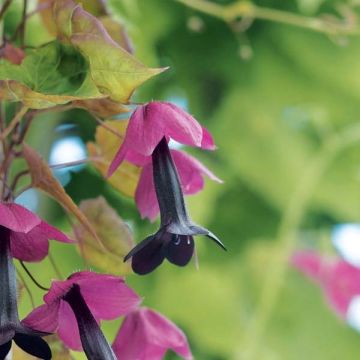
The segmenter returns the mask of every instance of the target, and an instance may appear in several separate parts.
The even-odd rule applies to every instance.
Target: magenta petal
[[[188,195],[196,193],[203,189],[204,183],[203,176],[207,176],[212,180],[221,183],[223,182],[217,177],[207,168],[199,161],[193,157],[182,151],[175,150],[171,150],[171,153],[179,174],[181,184],[184,194]]]
[[[64,343],[68,347],[73,350],[82,351],[82,346],[80,336],[76,319],[74,314],[69,304],[62,300],[60,301],[59,316],[59,325],[57,333],[60,338]]]
[[[96,276],[91,276],[81,279],[77,279],[76,283],[80,286],[80,290],[83,297],[94,317],[98,319],[104,319],[109,320],[114,319],[135,309],[141,301],[141,299],[131,288],[127,286],[122,278],[109,275],[100,274],[96,274]]]
[[[113,348],[118,357],[124,360],[145,360],[149,359],[154,360],[161,360],[169,348],[185,359],[189,360],[193,358],[185,335],[175,324],[160,314],[152,310],[146,308],[142,308],[127,315],[114,341]]]
[[[0,202],[0,225],[10,229],[17,232],[27,233],[36,226],[40,224],[41,220],[39,217],[30,211],[23,207],[14,203],[6,203]]]
[[[107,176],[110,177],[116,170],[121,164],[124,160],[127,152],[127,146],[125,141],[124,141],[115,155],[115,156],[110,165],[108,171]]]
[[[42,221],[38,226],[37,228],[41,230],[44,235],[49,239],[67,243],[74,243],[74,241],[69,238],[62,232],[44,221]]]
[[[203,135],[201,144],[201,148],[207,150],[214,150],[217,148],[215,144],[212,136],[210,132],[204,127],[202,127]]]
[[[49,305],[45,304],[40,306],[34,309],[22,322],[24,325],[35,330],[51,333],[55,332],[58,326],[58,319],[59,303],[57,302]]]
[[[324,280],[325,290],[328,300],[335,310],[340,316],[345,317],[352,298],[356,296],[360,295],[360,269],[357,268],[341,260],[339,260],[331,266],[327,276]]]
[[[10,250],[13,257],[23,261],[36,262],[42,260],[48,254],[49,246],[48,238],[43,233],[39,227],[35,227],[34,229],[27,233],[11,232],[10,239]]]
[[[322,277],[322,273],[325,271],[325,267],[321,258],[319,254],[313,251],[298,251],[292,256],[290,261],[293,266],[302,272],[310,278],[316,281],[321,281]]]
[[[155,191],[153,179],[152,168],[152,162],[143,167],[139,181],[136,190],[135,197],[135,201],[142,218],[148,218],[152,221],[156,218],[159,213],[159,207]]]

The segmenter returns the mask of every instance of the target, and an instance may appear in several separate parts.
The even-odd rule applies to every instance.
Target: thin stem
[[[82,159],[70,162],[62,163],[58,164],[54,164],[50,165],[49,163],[49,167],[53,169],[59,169],[74,166],[81,165],[91,161],[92,160],[94,160],[95,159],[90,157],[88,158]]]
[[[0,133],[0,141],[1,141],[6,138],[21,120],[28,110],[28,107],[24,106],[22,106],[11,121],[9,125]]]
[[[19,271],[17,271],[17,274],[20,279],[20,280],[26,291],[27,292],[30,299],[31,304],[33,309],[36,307],[34,299],[30,289],[26,283],[25,279]]]
[[[0,20],[1,20],[10,4],[11,4],[12,0],[5,0],[5,1],[0,10]]]
[[[342,133],[329,136],[316,156],[312,158],[299,181],[286,209],[283,216],[278,230],[276,255],[265,274],[264,285],[261,292],[259,301],[254,314],[251,319],[249,325],[241,351],[241,359],[247,359],[252,360],[257,358],[257,350],[261,348],[262,338],[271,315],[272,311],[275,306],[283,284],[288,266],[288,260],[294,250],[296,241],[296,235],[306,212],[314,192],[329,165],[336,156],[347,147],[357,142],[360,142],[360,124],[345,129]]]
[[[26,24],[26,22],[27,16],[26,18],[27,10],[27,6],[28,2],[27,0],[23,0],[23,7],[22,20],[20,26],[20,43],[22,48],[24,47],[25,43]]]
[[[106,123],[106,122],[101,119],[94,114],[91,114],[94,118],[99,124],[99,125],[103,127],[107,130],[112,133],[119,138],[122,139],[124,138],[124,136],[118,132],[118,131],[107,124]]]
[[[63,279],[63,277],[51,253],[49,251],[48,257],[51,264],[58,279]]]
[[[43,286],[36,280],[28,269],[23,262],[24,261],[19,260],[20,263],[22,267],[33,282],[36,286],[42,290],[46,291],[50,291],[48,290],[50,289]]]
[[[24,170],[20,172],[15,176],[11,185],[10,188],[13,191],[15,191],[16,187],[18,182],[22,177],[30,174],[29,170]]]
[[[295,26],[330,35],[342,34],[349,35],[360,35],[360,27],[341,19],[337,20],[324,19],[313,17],[309,17],[285,11],[257,6],[249,1],[243,0],[239,0],[227,5],[222,5],[211,2],[207,0],[176,0],[179,2],[193,9],[197,10],[214,17],[219,18],[229,23],[233,22],[239,17],[246,17],[254,19],[258,19],[280,23]]]

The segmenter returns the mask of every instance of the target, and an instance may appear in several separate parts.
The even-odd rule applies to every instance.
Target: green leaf
[[[65,3],[62,1],[55,1],[54,10],[55,21],[57,25],[58,31],[63,41],[67,41],[76,46],[89,61],[91,75],[99,90],[114,100],[123,103],[128,103],[130,97],[135,89],[151,77],[164,71],[166,69],[154,69],[148,68],[141,63],[134,57],[126,51],[112,39],[101,22],[92,15],[83,10],[82,7],[71,1]]]
[[[103,271],[118,275],[128,275],[131,271],[130,262],[123,263],[124,258],[134,245],[133,238],[129,228],[113,208],[111,208],[104,198],[100,196],[99,198],[85,200],[80,203],[80,208],[92,224],[101,240],[102,246],[90,236],[88,232],[77,226],[74,228],[75,234],[79,242],[80,251],[84,254],[86,260],[92,265],[97,267]]]
[[[5,61],[0,62],[0,98],[13,101],[21,101],[27,106],[31,108],[44,108],[68,102],[74,100],[78,100],[103,97],[98,90],[89,73],[89,69],[88,64],[84,57],[75,49],[71,46],[54,41],[42,47],[31,51],[19,66]]]

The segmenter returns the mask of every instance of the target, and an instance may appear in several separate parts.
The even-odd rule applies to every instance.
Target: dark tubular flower
[[[155,234],[148,237],[129,252],[123,261],[125,261],[132,257],[132,267],[134,271],[139,274],[146,274],[152,271],[162,263],[165,257],[174,265],[185,266],[190,260],[194,251],[193,235],[205,235],[213,240],[224,249],[225,248],[221,241],[212,233],[208,230],[193,223],[187,214],[182,191],[177,171],[175,166],[165,137],[163,138],[156,147],[152,155],[153,173],[155,188],[160,210],[161,220],[160,228]]]
[[[12,340],[23,350],[29,354],[45,360],[51,359],[51,351],[48,345],[39,335],[45,335],[44,333],[36,332],[22,325],[19,320],[18,316],[16,286],[16,273],[10,252],[10,237],[11,231],[0,225],[0,287],[1,291],[0,296],[0,359],[3,360],[10,351]]]
[[[89,360],[117,360],[117,358],[104,336],[95,319],[81,294],[79,285],[73,283],[72,287],[63,298],[71,307],[75,315],[77,322],[82,345],[86,355]]]

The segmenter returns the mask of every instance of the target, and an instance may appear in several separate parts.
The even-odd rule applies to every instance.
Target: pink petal
[[[126,156],[128,149],[126,141],[124,141],[115,155],[115,156],[110,165],[107,173],[107,177],[110,177],[116,170],[121,164],[124,160]]]
[[[310,278],[316,281],[321,281],[322,277],[322,273],[323,273],[325,269],[325,265],[319,254],[313,251],[298,251],[292,256],[290,261],[293,266],[302,272]]]
[[[140,360],[161,360],[169,348],[185,359],[189,360],[193,358],[185,335],[177,326],[165,317],[154,311],[146,308],[142,308],[127,315],[114,341],[113,348],[116,355],[123,360],[131,360],[135,359]]]
[[[141,298],[129,287],[125,283],[123,279],[115,276],[100,274],[96,274],[96,276],[85,276],[81,279],[77,278],[78,279],[70,278],[73,280],[80,286],[80,290],[83,297],[95,318],[109,320],[114,319],[135,309],[141,301]]]
[[[59,302],[50,305],[46,304],[40,306],[34,309],[26,318],[21,321],[26,326],[35,330],[52,333],[55,332],[58,326],[58,320]]]
[[[44,221],[42,221],[38,226],[37,228],[41,230],[44,235],[49,239],[67,243],[74,243],[74,240],[69,239],[64,233]]]
[[[0,225],[10,229],[17,232],[27,233],[36,226],[40,224],[41,220],[38,216],[33,213],[25,208],[17,204],[13,203],[6,203],[0,202]]]
[[[341,260],[334,262],[331,267],[328,276],[324,281],[326,295],[328,300],[334,309],[340,316],[345,317],[351,301],[354,296],[360,295],[360,269],[357,268]]]
[[[49,246],[49,242],[47,236],[45,236],[39,227],[36,227],[27,233],[15,232],[11,232],[10,239],[10,250],[13,257],[23,261],[36,262],[42,260],[48,254]]]
[[[152,222],[156,218],[159,213],[159,207],[156,196],[153,180],[152,163],[149,163],[143,167],[143,168],[136,190],[135,197],[135,201],[142,218],[149,218]]]
[[[217,148],[215,144],[212,136],[210,132],[204,127],[202,127],[203,135],[201,144],[201,148],[207,150],[214,150]]]
[[[74,314],[69,304],[62,300],[60,301],[59,316],[59,325],[57,333],[59,337],[64,343],[68,347],[73,350],[82,351],[82,346],[79,331],[76,319]]]
[[[60,300],[69,290],[72,286],[74,282],[70,280],[63,280],[65,281],[57,280],[53,280],[50,289],[46,295],[44,296],[44,300],[47,304],[51,304],[51,303],[60,301]]]

